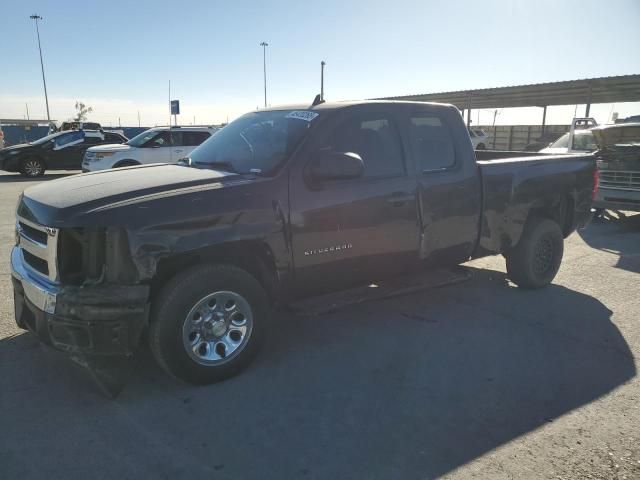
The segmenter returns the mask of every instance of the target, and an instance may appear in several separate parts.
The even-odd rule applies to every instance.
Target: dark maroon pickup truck
[[[465,125],[455,106],[404,102],[349,102],[275,108],[246,114],[217,132],[178,165],[151,165],[78,175],[43,183],[25,190],[17,209],[16,244],[11,257],[17,323],[49,344],[72,355],[130,355],[145,332],[157,361],[168,373],[192,383],[209,383],[231,376],[251,362],[270,327],[270,309],[298,299],[436,265],[455,265],[485,255],[504,254],[510,279],[523,288],[540,288],[552,281],[561,263],[564,237],[589,220],[597,169],[592,155],[540,156],[477,162]]]

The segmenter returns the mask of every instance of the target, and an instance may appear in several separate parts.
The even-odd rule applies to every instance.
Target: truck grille
[[[635,190],[640,191],[640,171],[632,172],[634,171],[616,171],[602,170],[600,173],[600,186],[604,188],[609,188],[621,190]]]
[[[36,273],[46,278],[52,282],[58,282],[57,254],[58,236],[59,230],[55,228],[45,227],[18,216],[16,227],[18,235],[18,246],[20,249],[25,263]]]

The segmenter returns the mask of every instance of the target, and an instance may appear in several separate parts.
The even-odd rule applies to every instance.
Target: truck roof
[[[392,105],[405,105],[410,104],[420,106],[424,106],[426,105],[445,108],[457,108],[450,104],[427,102],[388,100],[350,100],[346,101],[342,101],[324,102],[314,106],[308,103],[304,103],[281,105],[260,109],[259,112],[266,111],[295,110],[333,110],[357,105],[374,104],[391,106]]]

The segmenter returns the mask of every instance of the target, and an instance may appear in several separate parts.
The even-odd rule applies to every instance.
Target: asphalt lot
[[[466,282],[419,294],[358,305],[319,318],[280,313],[277,327],[255,364],[240,376],[220,384],[195,389],[164,376],[145,349],[128,364],[129,385],[115,401],[104,397],[84,370],[15,327],[8,261],[13,240],[14,210],[19,192],[34,182],[0,172],[0,479],[75,478],[365,479],[488,478],[640,478],[640,384],[637,375],[640,346],[640,215],[599,220],[567,240],[564,263],[554,284],[540,291],[521,291],[506,281],[502,256],[468,263],[474,277]]]

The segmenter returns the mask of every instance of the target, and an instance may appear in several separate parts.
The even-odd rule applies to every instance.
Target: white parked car
[[[82,164],[82,172],[88,172],[121,167],[155,163],[177,163],[179,159],[188,156],[193,149],[202,143],[217,131],[219,127],[156,127],[143,132],[122,145],[103,145],[90,148],[86,151]]]
[[[483,150],[487,149],[488,141],[489,137],[482,129],[469,127],[468,129],[469,133],[474,149],[479,150]]]
[[[590,129],[597,126],[597,122],[592,118],[574,118],[569,131],[550,144],[549,146],[539,151],[540,153],[553,154],[580,153],[591,152],[597,149],[596,139]]]

